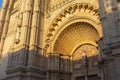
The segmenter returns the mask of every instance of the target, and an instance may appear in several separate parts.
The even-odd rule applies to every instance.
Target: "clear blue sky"
[[[0,0],[0,7],[1,9],[2,5],[3,0]]]

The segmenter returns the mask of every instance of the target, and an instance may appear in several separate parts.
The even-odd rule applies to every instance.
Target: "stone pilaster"
[[[45,72],[43,68],[43,56],[39,54],[39,52],[41,49],[39,46],[38,42],[39,37],[40,17],[40,0],[22,0],[22,3],[21,8],[19,12],[18,18],[17,29],[15,38],[15,42],[14,44],[18,45],[18,47],[17,51],[15,47],[13,44],[14,49],[10,55],[9,56],[9,60],[8,67],[7,71],[6,71],[8,75],[7,80],[27,80],[25,79],[32,80],[45,80]]]
[[[4,44],[5,39],[7,34],[9,22],[10,21],[10,17],[13,5],[14,1],[15,0],[11,0],[8,5],[7,13],[6,11],[4,11],[2,12],[5,13],[6,12],[6,16],[4,15],[2,16],[5,16],[4,27],[2,22],[1,21],[1,26],[3,26],[3,29],[0,43],[0,54],[1,56]],[[7,6],[8,1],[5,2],[6,6]]]
[[[50,53],[48,59],[48,71],[47,76],[48,74],[47,80],[62,80],[60,79],[70,80],[71,76],[71,72],[70,67],[71,66],[70,61],[70,56],[68,56],[56,53]]]
[[[32,17],[32,13],[33,5],[32,6],[33,0],[25,0],[27,1],[22,0],[21,8],[19,13],[19,17],[17,26],[17,30],[18,30],[16,34],[15,39],[16,44],[19,43],[19,47],[17,46],[19,49],[13,51],[15,52],[13,52],[9,55],[9,59],[10,65],[7,67],[11,66],[15,66],[14,67],[18,66],[16,67],[22,66],[20,67],[25,67],[27,66],[28,52],[29,42],[30,36],[29,38],[30,32],[30,30],[32,18],[30,17]],[[13,59],[18,59],[16,60],[11,60]],[[18,56],[17,57],[17,58],[14,57]],[[18,62],[15,61],[19,60],[18,61]],[[14,48],[14,45],[13,46]],[[15,64],[12,64],[13,63]]]
[[[60,76],[60,72],[59,74],[60,70],[60,55],[55,53],[50,53],[48,59],[48,74],[47,72],[48,76],[48,79],[46,80],[59,80]]]
[[[118,75],[120,75],[120,68],[119,70],[120,64],[119,66],[120,62],[120,36],[119,32],[120,28],[118,26],[120,25],[119,22],[119,13],[120,13],[118,9],[118,6],[116,5],[120,4],[115,2],[117,1],[113,0],[107,0],[109,1],[99,0],[101,19],[102,26],[103,32],[103,38],[102,42],[103,42],[102,46],[100,46],[102,50],[101,53],[101,58],[100,63],[102,75],[104,75],[103,78],[103,80],[119,80],[120,78]]]
[[[31,19],[32,15],[32,8],[33,0],[21,0],[22,2],[21,7],[19,12],[19,16],[17,17],[19,17],[17,25],[17,30],[20,29],[21,33],[18,33],[18,31],[14,37],[15,38],[16,46],[18,42],[19,43],[19,47],[17,46],[19,48],[18,50],[12,50],[9,56],[8,69],[6,70],[7,76],[7,80],[21,80],[25,79],[25,80],[29,78],[24,76],[29,76],[26,73],[30,72],[29,71],[28,67],[27,69],[28,54],[29,38],[30,33],[30,29],[32,18]],[[13,49],[14,47],[14,42],[12,47]],[[17,41],[16,40],[20,40],[19,42]]]
[[[32,18],[31,30],[30,39],[29,51],[28,58],[28,67],[36,69],[40,69],[38,71],[42,72],[41,73],[37,73],[38,75],[42,75],[38,77],[45,78],[45,73],[44,75],[45,71],[44,60],[45,55],[44,57],[43,53],[41,53],[42,49],[40,46],[39,42],[41,41],[40,37],[41,29],[40,31],[41,25],[41,12],[40,14],[41,8],[41,1],[39,0],[34,0],[34,6]]]
[[[99,0],[100,9],[99,7],[101,20],[103,32],[104,37],[103,35],[103,37],[104,43],[105,41],[106,46],[109,45],[111,45],[115,43],[120,41],[119,32],[119,26],[118,28],[119,24],[119,12],[117,8],[117,4],[115,0],[111,0],[105,1],[101,0],[100,2]]]
[[[18,31],[21,29],[22,26],[22,21],[23,21],[23,11],[24,9],[23,9],[23,5],[25,5],[25,1],[22,0],[20,0],[23,1],[22,4],[19,6],[19,14],[17,15],[17,24],[16,25],[15,33],[14,33],[14,41],[13,40],[10,48],[10,52],[9,53],[11,54],[9,55],[8,66],[6,67],[11,68],[11,67],[15,67],[16,65],[20,64],[19,62],[21,62],[20,60],[19,62],[16,62],[16,60],[19,60],[19,58],[18,57],[20,57],[18,55],[19,54],[20,51],[15,52],[16,51],[15,48],[17,47],[15,45],[18,44],[20,42],[20,33],[18,34]],[[14,57],[17,56],[17,59]],[[13,53],[16,53],[16,54],[13,54]],[[19,53],[17,54],[17,53]],[[19,41],[18,41],[19,40]]]
[[[21,30],[23,18],[23,8],[22,7],[25,3],[26,2],[22,2],[21,6],[19,3],[19,10],[18,8],[19,12],[18,10],[17,20],[17,24],[14,26],[16,26],[14,32],[15,30],[14,36],[14,40],[12,42],[10,49],[10,53],[14,52],[14,49],[17,47],[14,45],[18,45],[20,42]],[[22,1],[23,0],[21,0],[21,1]]]
[[[31,65],[36,66],[32,64],[34,64],[34,61],[36,58],[35,54],[38,54],[39,56],[39,50],[41,50],[39,47],[38,41],[39,37],[39,34],[37,34],[41,31],[39,30],[40,28],[40,1],[39,0],[35,0],[34,2],[34,6],[32,20],[31,32],[30,39],[30,45],[29,52],[30,50],[29,55],[29,67],[30,65],[33,66]],[[42,57],[41,54],[40,56]],[[32,58],[32,59],[31,60],[31,58]],[[33,58],[34,58],[34,59],[33,60]],[[37,64],[38,64],[38,63],[37,62]]]
[[[7,10],[8,8],[9,0],[4,0],[3,5],[1,10],[0,21],[0,38],[1,40],[1,36],[3,28],[4,22],[6,15]]]
[[[103,32],[103,36],[104,34],[103,38],[105,53],[109,53],[107,54],[113,53],[114,54],[115,53],[116,55],[116,52],[119,53],[119,51],[113,52],[111,51],[114,50],[117,46],[117,48],[120,46],[118,46],[120,43],[120,39],[119,30],[120,30],[118,26],[120,25],[119,22],[119,10],[117,10],[117,6],[118,2],[117,4],[116,1],[111,0],[103,2],[105,1],[102,0],[100,2],[99,0],[100,10],[101,20]],[[103,3],[104,5],[105,6],[102,5]],[[109,50],[108,51],[108,52],[105,51]]]
[[[23,18],[24,16],[22,23],[21,31],[21,35],[22,35],[20,39],[21,40],[20,44],[23,46],[20,48],[24,48],[29,45],[30,33],[31,24],[32,20],[32,16],[33,4],[33,0],[26,0],[25,4],[25,8],[23,12]]]
[[[12,44],[9,57],[8,68],[18,66],[26,66],[27,63],[26,62],[27,58],[26,60],[27,54],[27,50],[28,46],[26,47],[25,43],[29,43],[24,41],[26,40],[25,39],[27,38],[26,35],[27,37],[27,32],[24,32],[28,30],[27,29],[31,26],[29,24],[31,19],[29,19],[29,16],[31,16],[26,14],[32,13],[31,5],[29,1],[28,3],[29,0],[28,1],[20,0],[23,1],[19,10],[19,12],[17,24],[17,29],[16,27],[17,30],[15,36],[14,34],[14,39],[17,45],[18,41],[17,40],[19,39],[21,43],[18,43],[22,46],[19,47],[19,51],[14,50],[15,46],[14,48],[15,43],[13,41],[13,44]],[[12,59],[17,59],[14,57],[18,56],[17,57],[18,62],[15,62],[17,61]],[[18,32],[19,29],[21,29],[21,33]],[[26,37],[25,38],[24,40],[22,37]],[[27,7],[25,9],[22,7]],[[24,16],[24,20],[23,18]],[[25,42],[22,42],[23,41]]]

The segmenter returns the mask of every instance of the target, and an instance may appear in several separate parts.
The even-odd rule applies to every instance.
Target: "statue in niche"
[[[16,32],[15,42],[17,45],[20,41],[20,38],[21,30],[19,27]]]

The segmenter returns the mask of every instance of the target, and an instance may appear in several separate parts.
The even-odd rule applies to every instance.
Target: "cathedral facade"
[[[0,10],[0,80],[120,80],[120,34],[120,0],[4,0],[2,7]]]

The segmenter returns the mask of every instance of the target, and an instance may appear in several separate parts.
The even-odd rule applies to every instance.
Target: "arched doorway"
[[[76,76],[76,80],[86,80],[85,78],[87,77],[88,79],[87,80],[100,80],[100,77],[98,76],[99,72],[98,63],[98,58],[99,52],[96,46],[89,44],[85,44],[81,45],[81,46],[77,48],[77,51],[76,49],[73,55],[73,74],[77,75]],[[78,76],[78,72],[82,74],[80,74]],[[94,71],[93,73],[91,72]],[[85,58],[87,59],[84,59]]]
[[[93,75],[97,75],[98,76],[99,71],[97,66],[98,54],[99,54],[97,41],[102,37],[102,33],[100,24],[98,18],[99,17],[97,9],[91,5],[87,4],[77,4],[70,7],[69,7],[59,14],[53,22],[48,31],[46,42],[47,42],[46,46],[49,54],[48,67],[49,65],[49,72],[50,80],[62,79],[67,80],[74,80],[78,79],[78,80],[83,78],[84,80],[85,72],[84,65],[83,65],[82,58],[83,53],[84,51],[88,59],[87,68],[87,77],[91,79],[92,74]],[[84,66],[83,67],[82,69],[80,66]],[[93,72],[92,69],[95,69]],[[95,68],[92,67],[94,66]],[[97,72],[94,72],[95,71]],[[93,80],[93,77],[92,78]]]
[[[74,23],[65,28],[60,34],[57,39],[55,43],[53,52],[55,53],[59,53],[63,55],[64,56],[69,55],[67,56],[71,56],[70,62],[71,60],[72,64],[71,66],[70,64],[71,70],[69,72],[73,71],[72,72],[72,76],[79,80],[84,79],[84,77],[86,74],[89,79],[93,79],[93,80],[97,79],[99,80],[97,74],[99,74],[98,66],[97,61],[98,63],[98,56],[99,52],[97,48],[98,46],[97,42],[100,38],[99,34],[95,28],[94,27],[94,26],[88,23],[84,22],[77,22],[75,23]],[[82,59],[83,53],[85,53],[87,57],[87,61],[86,63],[88,64],[84,65],[84,61]],[[64,69],[62,70],[65,71],[67,70],[65,69],[69,68],[65,66],[60,68]],[[66,58],[63,58],[63,63],[65,62],[64,59]],[[68,64],[69,63],[65,63],[64,65]],[[92,76],[95,75],[97,76]],[[93,71],[95,72],[92,72]]]

